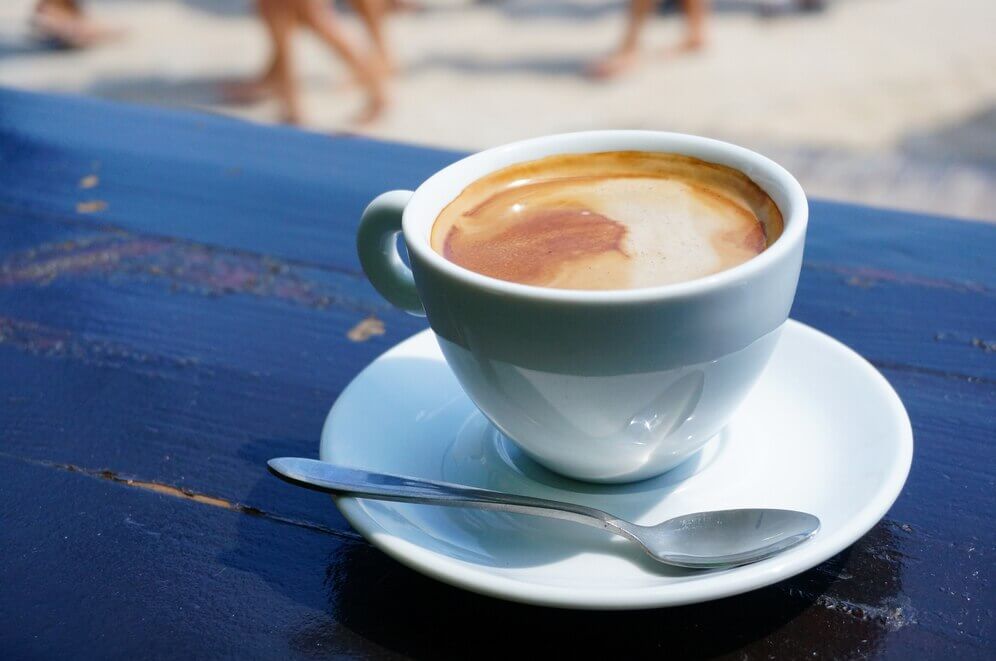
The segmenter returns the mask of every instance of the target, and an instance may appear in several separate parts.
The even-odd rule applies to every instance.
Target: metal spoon
[[[774,509],[739,509],[693,513],[674,518],[653,526],[637,525],[600,510],[580,505],[395,475],[375,473],[304,458],[283,457],[269,460],[268,465],[272,473],[285,481],[314,490],[382,500],[465,507],[519,513],[571,521],[602,529],[638,543],[655,559],[663,563],[682,567],[703,569],[741,565],[765,559],[805,541],[817,532],[821,524],[817,516],[797,511]]]

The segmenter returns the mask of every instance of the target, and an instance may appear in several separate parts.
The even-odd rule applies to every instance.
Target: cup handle
[[[414,192],[405,190],[396,190],[381,194],[370,203],[362,214],[357,236],[357,247],[360,263],[367,277],[380,294],[392,304],[414,315],[424,316],[424,310],[417,292],[412,272],[401,258],[397,246],[397,236],[402,232],[402,213]]]

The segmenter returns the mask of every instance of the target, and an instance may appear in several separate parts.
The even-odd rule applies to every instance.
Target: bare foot
[[[34,29],[42,37],[52,41],[65,48],[81,49],[117,39],[123,35],[122,31],[104,26],[71,9],[55,4],[41,3],[36,9],[31,21]]]
[[[689,37],[677,45],[665,47],[659,51],[659,55],[665,59],[693,53],[704,50],[706,43],[705,39],[701,37]]]
[[[364,108],[355,119],[355,122],[362,125],[371,123],[378,119],[383,113],[388,104],[388,99],[383,84],[381,75],[371,69],[361,82],[367,90],[367,102]]]
[[[699,35],[687,37],[684,41],[675,48],[672,52],[679,53],[687,53],[699,51],[704,49],[706,45],[706,41],[704,37]]]
[[[292,86],[290,90],[286,81],[282,81],[277,68],[272,63],[261,75],[253,79],[242,81],[236,81],[222,85],[221,94],[227,102],[235,104],[250,104],[273,98],[277,99],[281,107],[279,112],[278,121],[289,124],[298,125],[303,123],[303,115],[297,95]]]
[[[300,125],[304,123],[304,115],[301,104],[300,94],[292,78],[283,80],[280,75],[275,75],[272,85],[272,94],[277,99],[280,108],[278,122],[294,125]]]
[[[586,69],[586,75],[591,78],[600,79],[607,79],[616,77],[634,68],[639,61],[639,54],[635,51],[620,51],[598,60],[590,64]]]
[[[248,80],[232,81],[221,85],[221,93],[224,99],[232,103],[241,104],[253,103],[277,95],[276,87],[279,80],[278,62],[272,58],[262,73],[256,77]]]
[[[393,77],[398,71],[398,67],[392,59],[371,51],[362,62],[363,70],[350,70],[349,75],[336,83],[337,88],[346,89],[357,87],[365,87],[370,88],[371,84],[368,79],[375,78],[377,85],[383,86],[384,82]]]
[[[387,104],[386,99],[382,96],[377,97],[372,97],[368,98],[367,104],[359,114],[354,119],[354,123],[358,125],[367,125],[373,123],[382,116]]]

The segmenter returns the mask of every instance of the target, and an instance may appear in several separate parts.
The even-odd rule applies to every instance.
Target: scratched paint
[[[934,340],[938,342],[949,343],[964,344],[980,350],[985,353],[991,353],[996,352],[996,341],[991,341],[976,337],[969,337],[960,333],[943,331],[945,332],[938,332],[934,334]]]
[[[74,333],[30,321],[0,316],[0,345],[13,347],[30,354],[54,358],[69,358],[87,365],[115,367],[127,367],[142,372],[156,371],[164,367],[187,368],[200,365],[201,360],[196,357],[169,357],[142,352],[124,344],[81,337]]]
[[[856,267],[807,261],[804,265],[805,269],[810,270],[834,273],[845,277],[845,281],[848,285],[866,288],[881,283],[911,285],[929,288],[964,292],[987,293],[994,293],[993,289],[981,282],[933,278],[881,268]]]
[[[1,457],[51,469],[84,475],[90,478],[108,481],[124,486],[152,492],[173,498],[177,498],[202,505],[228,510],[256,517],[264,518],[277,523],[291,525],[351,540],[363,540],[361,536],[354,532],[334,529],[313,522],[303,521],[273,513],[252,506],[246,505],[223,498],[209,495],[185,488],[154,481],[144,480],[119,474],[115,471],[107,469],[90,469],[71,464],[64,464],[34,459],[28,459],[0,451]]]
[[[367,305],[333,291],[301,274],[298,268],[276,259],[259,255],[215,250],[207,246],[171,239],[151,237],[136,237],[120,232],[105,232],[81,239],[45,245],[7,257],[0,265],[0,287],[25,285],[44,286],[59,278],[129,275],[165,281],[171,286],[210,295],[245,294],[276,299],[318,309],[335,305],[372,312],[387,305]],[[373,326],[368,334],[378,334]]]
[[[359,322],[346,333],[349,340],[356,342],[365,342],[373,336],[384,335],[386,331],[383,321],[371,315],[365,318]]]
[[[106,210],[109,206],[107,202],[103,200],[90,200],[77,203],[76,208],[77,212],[81,214],[89,214],[98,213]]]
[[[989,341],[978,338],[972,338],[970,342],[972,346],[981,350],[986,353],[991,353],[996,352],[996,341]]]

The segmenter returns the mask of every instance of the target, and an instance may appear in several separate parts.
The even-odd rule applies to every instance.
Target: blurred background
[[[335,4],[312,0],[5,0],[0,5],[0,85],[42,91],[77,93],[115,100],[202,109],[263,122],[294,121],[309,131],[352,133],[470,151],[537,134],[597,128],[645,128],[695,133],[733,141],[772,156],[798,176],[810,195],[996,222],[996,0],[720,0],[653,3],[647,0],[374,0]],[[294,4],[313,8],[316,1],[321,13],[280,18]],[[649,11],[645,24],[634,20],[644,4]],[[290,83],[273,76],[290,71]]]

